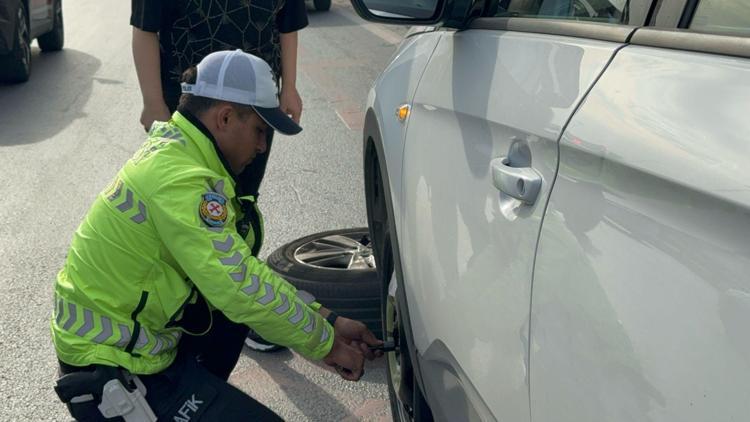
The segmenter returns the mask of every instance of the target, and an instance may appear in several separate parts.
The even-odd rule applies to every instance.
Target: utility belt
[[[122,417],[126,422],[153,422],[157,419],[145,398],[147,392],[145,386],[137,376],[131,374],[123,368],[118,368],[102,365],[93,365],[93,371],[79,371],[68,373],[57,380],[55,390],[58,396],[68,407],[72,416],[78,420],[99,420],[106,418]]]

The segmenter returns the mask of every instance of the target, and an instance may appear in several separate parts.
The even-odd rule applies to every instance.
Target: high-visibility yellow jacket
[[[235,192],[235,180],[210,134],[196,118],[176,112],[168,123],[155,122],[148,140],[120,171],[113,182],[97,198],[75,234],[63,269],[59,272],[55,287],[55,309],[51,323],[53,341],[59,360],[72,365],[103,364],[121,366],[136,374],[149,374],[161,371],[172,363],[182,331],[176,324],[185,306],[196,299],[196,288],[213,308],[220,310],[231,320],[251,327],[268,341],[288,346],[310,359],[320,359],[327,355],[333,344],[333,328],[317,311],[320,305],[281,278],[253,255],[262,240],[260,215],[252,197],[238,197]],[[249,230],[245,239],[237,230],[249,214],[254,217],[255,230]]]

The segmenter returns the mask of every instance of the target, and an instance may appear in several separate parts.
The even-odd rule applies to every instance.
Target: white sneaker
[[[268,342],[252,330],[250,330],[245,340],[245,345],[252,350],[259,352],[271,352],[280,350],[286,347],[272,343]]]

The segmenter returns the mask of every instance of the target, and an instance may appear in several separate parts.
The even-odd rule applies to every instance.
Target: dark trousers
[[[238,181],[239,191],[241,195],[252,195],[257,198],[260,186],[265,174],[267,164],[270,154],[274,135],[274,131],[269,127],[266,132],[267,140],[266,138],[267,150],[262,154],[258,154],[253,160],[238,177]]]
[[[246,326],[229,321],[220,311],[213,311],[210,331],[203,336],[183,335],[178,348],[178,357],[172,365],[158,374],[138,376],[147,389],[146,399],[159,420],[222,421],[281,421],[280,417],[263,405],[231,385],[226,381],[237,362],[248,330]],[[79,421],[109,421],[122,419],[104,419],[97,407],[101,398],[93,401],[68,405],[71,415]],[[207,323],[205,319],[208,315],[200,303],[186,309],[186,323],[192,331]],[[78,371],[93,371],[97,366],[76,367],[59,362],[62,374]]]
[[[189,355],[215,376],[226,381],[235,367],[243,348],[244,341],[250,329],[245,325],[232,322],[218,310],[210,312],[207,304],[202,295],[198,294],[196,303],[188,305],[185,309],[178,325],[187,333],[202,333],[209,330],[205,335],[183,335],[178,346],[181,354]]]
[[[253,160],[238,177],[239,191],[240,195],[252,195],[257,197],[261,183],[264,177],[267,163],[269,158],[273,139],[274,132],[270,127],[267,131],[267,150],[262,154],[257,155]],[[181,94],[179,85],[175,84],[165,84],[163,93],[167,107],[169,108],[170,112],[174,112],[177,108]]]

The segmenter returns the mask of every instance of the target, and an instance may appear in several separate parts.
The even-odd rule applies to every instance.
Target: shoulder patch
[[[202,195],[202,199],[199,208],[199,214],[204,222],[211,227],[220,227],[224,225],[227,219],[226,198],[219,194],[212,192],[207,192]]]

